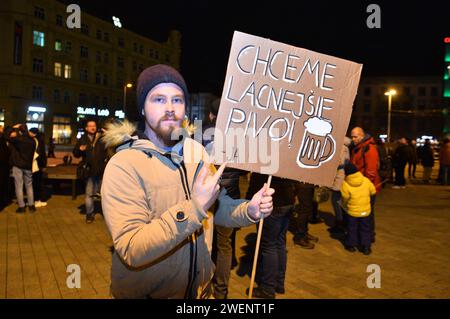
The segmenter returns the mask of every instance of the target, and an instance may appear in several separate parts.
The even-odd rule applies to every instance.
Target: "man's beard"
[[[172,147],[173,146],[179,142],[179,140],[176,135],[172,140],[172,133],[181,127],[181,120],[175,116],[169,116],[165,115],[160,119],[158,121],[156,127],[155,127],[149,123],[148,124],[153,132],[154,132],[156,136],[164,145],[168,147]],[[163,121],[168,121],[166,120],[176,121],[179,123],[177,124],[172,124],[163,128],[161,125]]]

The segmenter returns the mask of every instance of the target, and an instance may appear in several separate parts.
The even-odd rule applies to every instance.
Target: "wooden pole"
[[[248,299],[252,299],[253,290],[257,264],[258,257],[261,238],[264,220],[264,216],[262,214],[259,224],[258,230],[257,239],[254,257],[253,266],[250,285]],[[272,176],[273,175],[269,175],[268,178],[267,184],[267,188],[265,189],[269,189],[271,184]]]

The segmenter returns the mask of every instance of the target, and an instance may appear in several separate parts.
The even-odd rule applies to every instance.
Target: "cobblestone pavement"
[[[321,238],[314,250],[305,250],[293,245],[292,234],[288,234],[288,259],[285,295],[278,295],[277,298],[450,298],[450,187],[415,183],[402,190],[385,188],[378,197],[376,207],[377,239],[370,256],[345,251],[340,241],[332,237],[327,230],[333,219],[332,209],[329,202],[320,205],[320,212],[326,223],[310,225],[310,233]],[[74,201],[68,196],[59,195],[51,197],[46,208],[39,208],[36,213],[15,214],[16,205],[11,205],[0,213],[0,298],[109,298],[109,283],[111,256],[110,250],[111,240],[101,215],[97,215],[95,223],[88,225],[84,223],[84,215],[79,214],[79,208],[85,199],[81,195]],[[241,229],[237,233],[237,256],[240,262],[231,274],[229,298],[245,298],[245,290],[249,286],[253,247],[256,236],[256,226]],[[367,289],[366,280],[370,274],[366,271],[369,264],[378,264],[381,268],[381,289]],[[81,265],[81,289],[71,289],[67,287],[67,267],[71,264]]]

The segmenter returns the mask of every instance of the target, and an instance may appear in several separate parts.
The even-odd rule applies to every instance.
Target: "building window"
[[[157,50],[155,50],[154,58],[157,59],[159,59],[159,51]]]
[[[96,51],[96,62],[99,63],[101,62],[101,52],[100,51]]]
[[[63,25],[63,19],[62,15],[56,15],[56,25],[62,27]]]
[[[60,91],[59,89],[55,89],[53,93],[54,101],[56,103],[60,103]]]
[[[364,90],[364,96],[369,97],[367,96],[371,96],[371,87],[365,87]]]
[[[4,109],[0,109],[0,125],[4,127],[5,125],[5,113]]]
[[[79,102],[78,100],[79,105],[83,106],[84,105],[88,104],[88,99],[86,94],[82,93],[80,93],[79,96]]]
[[[44,116],[46,109],[42,107],[41,107],[32,106],[28,107],[26,119],[26,124],[29,129],[32,128],[38,128],[42,133],[44,130]]]
[[[137,62],[135,61],[133,61],[133,71],[137,71]]]
[[[70,79],[71,77],[71,72],[72,70],[71,65],[65,65],[64,74],[64,78],[66,79]]]
[[[66,53],[70,53],[72,48],[72,44],[69,40],[68,42],[67,40],[65,50]]]
[[[34,30],[33,33],[33,44],[37,46],[44,47],[45,43],[45,36],[43,32],[38,31]]]
[[[123,48],[125,46],[124,39],[121,37],[119,37],[118,40],[118,46]]]
[[[170,55],[169,54],[165,54],[165,62],[168,62],[166,63],[170,62]]]
[[[430,95],[434,97],[438,96],[438,88],[434,86],[435,87],[431,87]]]
[[[80,73],[80,81],[84,82],[88,82],[88,70],[84,69],[85,70],[81,70]]]
[[[410,96],[411,94],[411,88],[409,87],[404,87],[403,92],[405,96]]]
[[[139,64],[139,69],[138,67],[140,73],[141,72],[143,71],[143,64]]]
[[[39,73],[43,73],[43,68],[44,70],[43,64],[43,60],[41,59],[33,58],[33,72]]]
[[[424,100],[418,100],[418,109],[422,110],[425,109],[426,105],[426,101]]]
[[[95,83],[97,84],[101,84],[101,77],[100,73],[96,73],[95,79]]]
[[[104,74],[103,77],[103,85],[108,85],[108,78],[107,74]]]
[[[69,104],[70,102],[70,92],[66,91],[64,93],[64,102],[65,104]]]
[[[109,33],[105,32],[103,36],[103,38],[105,42],[109,42]]]
[[[104,63],[107,64],[109,63],[109,55],[106,51],[104,54]]]
[[[419,87],[418,90],[418,95],[421,96],[426,96],[426,87]]]
[[[87,35],[89,35],[89,26],[86,24],[81,24],[81,33]]]
[[[62,49],[62,42],[59,40],[55,40],[55,51],[61,51]]]
[[[71,130],[71,120],[70,116],[59,115],[55,115],[53,118],[53,134],[52,136],[54,139],[55,144],[70,144],[70,139],[72,131]]]
[[[84,46],[80,46],[80,57],[83,58],[88,58],[88,48]]]
[[[61,77],[62,75],[62,64],[58,62],[55,62],[54,65],[54,75],[57,77]]]
[[[118,57],[117,60],[117,66],[121,68],[125,67],[124,66],[124,61],[123,57]]]
[[[144,50],[144,46],[141,44],[139,48],[139,53],[142,54],[143,54]]]
[[[371,112],[371,105],[370,101],[366,101],[364,104],[364,112],[369,113]]]
[[[99,40],[103,39],[102,38],[102,34],[101,30],[97,30],[96,34],[96,38]]]
[[[43,91],[42,87],[38,86],[32,86],[32,99],[35,100],[42,100],[43,98]]]
[[[39,7],[35,6],[34,9],[34,14],[35,18],[42,19],[40,20],[45,20],[45,12],[44,8]]]
[[[134,42],[133,45],[133,51],[137,53],[138,49],[138,44]]]
[[[154,49],[152,48],[150,48],[149,53],[150,58],[154,58]]]

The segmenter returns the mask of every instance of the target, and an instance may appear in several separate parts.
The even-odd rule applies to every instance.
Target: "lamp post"
[[[123,100],[123,109],[125,114],[125,118],[127,116],[127,112],[126,108],[127,110],[126,101],[126,96],[127,88],[132,88],[133,85],[130,83],[126,83],[128,84],[124,85]]]
[[[388,115],[387,134],[387,140],[388,144],[390,142],[391,134],[391,113],[392,101],[392,97],[397,94],[396,90],[392,89],[388,90],[390,91],[385,92],[385,95],[388,96]]]

